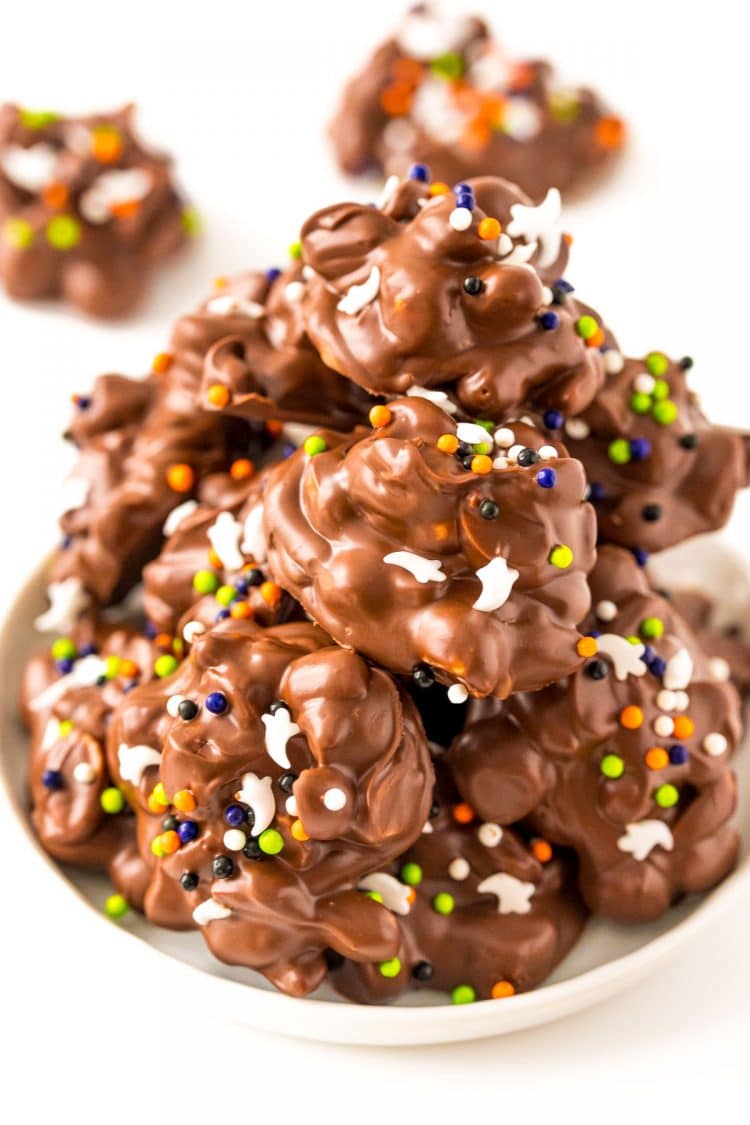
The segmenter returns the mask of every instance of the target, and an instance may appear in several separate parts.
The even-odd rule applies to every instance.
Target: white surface
[[[252,1033],[225,1020],[205,1021],[185,994],[143,971],[153,999],[133,1010],[127,984],[65,914],[67,888],[47,879],[5,838],[12,830],[0,823],[0,854],[4,856],[0,993],[9,1043],[0,1106],[22,1097],[28,1107],[10,1119],[35,1120],[77,1102],[86,1119],[161,1121],[170,1116],[261,1116],[262,1087],[275,1099],[276,1111],[262,1117],[340,1121],[380,1113],[398,1120],[417,1114],[549,1117],[618,1121],[631,1109],[654,1120],[676,1110],[688,1121],[732,1091],[744,1095],[750,999],[747,947],[750,895],[644,985],[598,1009],[544,1029],[462,1046],[401,1050],[317,1046]],[[0,304],[0,362],[4,396],[0,424],[6,534],[0,567],[5,602],[52,540],[57,485],[68,460],[53,442],[65,419],[67,398],[100,370],[142,371],[164,344],[168,320],[198,297],[215,273],[279,260],[305,213],[344,194],[368,194],[341,183],[322,147],[321,124],[341,80],[400,10],[400,4],[298,3],[146,4],[134,1],[119,9],[83,3],[20,5],[1,19],[3,50],[0,96],[38,105],[86,109],[133,98],[142,103],[146,131],[178,153],[181,172],[208,225],[203,249],[161,276],[149,306],[129,325],[92,326],[69,314]],[[634,2],[618,6],[585,3],[476,4],[503,24],[505,42],[521,51],[553,54],[568,76],[598,84],[632,122],[634,140],[626,168],[595,200],[568,213],[575,240],[570,278],[610,321],[628,351],[658,347],[695,356],[694,382],[716,420],[750,421],[745,325],[746,263],[748,258],[745,36],[740,7],[725,0],[698,6]],[[750,512],[747,496],[738,507],[741,527]]]

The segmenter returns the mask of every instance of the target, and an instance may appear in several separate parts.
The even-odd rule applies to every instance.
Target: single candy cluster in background
[[[538,202],[496,176],[440,183],[421,162],[387,184],[379,206],[339,203],[306,220],[285,267],[220,279],[198,309],[181,317],[145,380],[101,375],[91,394],[77,396],[68,433],[80,456],[65,490],[63,535],[39,628],[58,634],[27,669],[23,708],[31,730],[30,769],[34,822],[43,845],[59,859],[109,870],[117,891],[108,911],[117,916],[131,904],[157,925],[198,931],[217,958],[258,971],[288,995],[305,995],[326,981],[355,1001],[383,1002],[412,989],[438,988],[456,1004],[509,998],[544,981],[577,940],[590,912],[624,925],[653,920],[686,895],[715,886],[737,860],[735,752],[743,730],[739,694],[750,683],[750,651],[739,633],[715,630],[703,598],[654,589],[645,563],[651,553],[722,525],[747,477],[747,434],[710,425],[686,383],[691,364],[654,351],[630,360],[599,313],[580,300],[568,273],[569,246],[554,187]]]
[[[91,316],[116,317],[129,313],[141,299],[153,269],[198,232],[198,218],[174,184],[169,157],[145,147],[134,130],[132,105],[110,114],[73,117],[6,104],[0,109],[0,280],[9,295],[17,299],[62,298]]]
[[[584,192],[613,165],[624,147],[627,133],[623,121],[608,110],[591,90],[560,85],[549,62],[513,60],[480,18],[440,12],[436,6],[421,4],[408,11],[395,35],[383,43],[345,89],[329,130],[336,158],[344,171],[354,174],[373,172],[403,175],[413,161],[430,164],[437,179],[449,184],[485,173],[499,174],[518,184],[538,202],[553,185],[566,195]]]

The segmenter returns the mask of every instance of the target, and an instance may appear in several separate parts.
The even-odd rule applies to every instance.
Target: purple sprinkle
[[[656,677],[661,679],[666,671],[666,663],[662,658],[657,656],[652,659],[649,665],[650,672]]]
[[[424,183],[428,183],[430,179],[430,172],[428,166],[423,163],[414,163],[409,170],[408,177],[409,179]]]
[[[563,279],[559,279],[554,283],[553,288],[560,289],[567,293],[574,292],[574,287],[570,283]]]
[[[41,780],[44,787],[54,791],[62,789],[63,785],[63,778],[62,773],[58,770],[48,769],[43,772]]]
[[[216,614],[215,621],[219,622],[226,619],[230,617],[230,610],[223,608]]]
[[[540,325],[544,330],[549,331],[556,329],[559,325],[559,317],[555,312],[548,310],[538,316],[538,321]]]
[[[213,714],[222,714],[228,710],[228,701],[224,693],[216,691],[210,693],[206,696],[205,705],[207,710]]]
[[[199,833],[198,825],[194,821],[186,820],[180,823],[177,830],[180,840],[183,844],[187,844],[196,839]]]
[[[55,661],[56,670],[62,675],[66,675],[72,671],[75,661],[70,658],[66,658]]]
[[[649,558],[649,553],[644,548],[636,547],[631,550],[636,562],[640,567],[644,567],[647,563]]]
[[[224,819],[231,827],[237,827],[244,823],[246,814],[244,808],[237,804],[231,804],[224,810]]]
[[[686,763],[689,757],[689,753],[686,747],[680,744],[674,744],[669,749],[669,755],[670,763],[676,765],[681,765]]]
[[[549,489],[554,487],[557,481],[557,476],[555,470],[550,468],[544,468],[537,473],[536,480],[537,482],[542,488]]]
[[[273,267],[265,270],[265,277],[268,282],[272,283],[280,276],[281,272],[280,268]]]
[[[543,416],[543,421],[546,428],[550,430],[558,430],[562,428],[564,423],[564,418],[561,412],[556,410],[546,410]]]
[[[644,460],[650,456],[651,452],[651,445],[648,439],[644,438],[635,438],[630,441],[630,450],[631,458],[636,461]]]
[[[589,485],[589,499],[595,503],[604,500],[606,493],[604,486],[602,484],[595,482],[591,482]]]

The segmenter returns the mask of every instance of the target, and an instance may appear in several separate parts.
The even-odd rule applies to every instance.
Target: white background
[[[8,1035],[0,1063],[0,1117],[9,1121],[67,1120],[70,1106],[80,1106],[80,1120],[168,1120],[307,1121],[481,1116],[617,1121],[636,1113],[652,1122],[675,1112],[692,1121],[725,1096],[745,1095],[735,1119],[746,1119],[750,1006],[749,901],[745,901],[635,992],[562,1024],[484,1043],[421,1050],[326,1047],[251,1033],[230,1023],[205,1022],[186,995],[166,995],[157,978],[132,982],[97,957],[95,930],[78,933],[36,863],[30,877],[16,840],[0,822],[3,886],[0,898],[0,1036]],[[20,307],[0,299],[0,466],[5,514],[0,562],[0,609],[53,540],[57,490],[69,457],[59,440],[72,390],[84,390],[99,370],[142,373],[165,343],[170,319],[196,301],[216,273],[280,262],[304,215],[320,205],[367,188],[347,185],[333,168],[321,129],[343,79],[394,22],[401,4],[290,0],[104,4],[38,1],[0,13],[0,98],[65,111],[104,109],[131,98],[141,104],[144,131],[176,153],[181,178],[204,216],[207,231],[201,248],[162,275],[137,319],[113,326],[88,323],[64,309]],[[654,347],[695,356],[694,383],[715,419],[750,424],[746,268],[749,246],[746,38],[738,4],[556,2],[502,4],[486,0],[484,11],[517,53],[550,54],[568,78],[598,86],[631,121],[633,138],[626,165],[597,198],[568,212],[575,243],[569,276],[636,355]],[[748,518],[747,497],[736,518]]]

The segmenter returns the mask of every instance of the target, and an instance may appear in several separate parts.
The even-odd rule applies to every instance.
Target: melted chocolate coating
[[[266,491],[265,514],[269,572],[334,639],[398,673],[408,674],[425,662],[442,682],[464,684],[472,694],[504,697],[514,691],[539,688],[578,666],[576,625],[589,609],[589,594],[585,576],[594,563],[594,513],[583,500],[583,468],[560,447],[551,447],[539,430],[524,422],[512,422],[513,443],[527,452],[484,475],[466,468],[454,456],[437,448],[440,435],[455,436],[456,424],[446,413],[425,399],[409,398],[392,402],[390,421],[382,428],[348,437],[325,433],[328,450],[311,457],[301,450],[271,471]],[[572,552],[562,568],[551,561],[553,550],[563,544]],[[542,487],[537,474],[552,466],[552,487]],[[540,461],[541,447],[557,455]]]
[[[676,609],[692,628],[711,663],[711,669],[716,679],[730,679],[744,698],[750,693],[750,643],[743,628],[735,622],[719,625],[715,619],[716,606],[712,599],[699,590],[680,589],[671,593],[670,597]]]
[[[115,626],[84,619],[72,635],[78,654],[69,674],[61,671],[48,649],[31,658],[24,671],[21,696],[22,715],[31,735],[29,767],[33,825],[45,850],[59,861],[90,869],[108,871],[118,890],[137,908],[142,910],[147,868],[137,855],[135,821],[128,808],[116,815],[105,812],[101,803],[102,792],[114,785],[106,759],[106,734],[113,711],[135,684],[146,682],[153,677],[155,660],[165,649],[128,626]],[[85,658],[92,667],[83,677],[81,663]],[[96,652],[84,657],[92,647]]]
[[[365,417],[369,406],[368,396],[358,387],[325,365],[306,334],[298,294],[302,275],[301,266],[295,265],[270,282],[265,274],[257,272],[222,281],[218,290],[192,315],[178,321],[174,342],[177,354],[187,363],[189,355],[203,373],[199,402],[207,410],[221,409],[234,416],[254,420],[272,419],[349,428]]]
[[[314,214],[302,227],[303,260],[308,267],[302,304],[307,330],[326,363],[376,394],[402,394],[414,387],[448,387],[464,411],[500,421],[508,412],[530,407],[556,407],[575,414],[590,403],[603,381],[602,356],[575,329],[584,310],[572,296],[552,309],[553,292],[546,287],[562,277],[568,248],[556,219],[545,224],[545,235],[533,245],[523,236],[480,237],[481,224],[488,216],[499,220],[505,232],[522,218],[530,201],[509,182],[487,176],[469,182],[476,200],[469,228],[456,231],[449,220],[457,204],[453,193],[431,196],[427,185],[416,181],[402,183],[382,209],[351,203],[339,204]],[[371,290],[362,298],[357,287]]]
[[[515,62],[509,58],[481,20],[462,16],[443,20],[430,6],[422,5],[407,15],[398,35],[379,46],[362,71],[346,85],[329,133],[342,170],[356,174],[372,169],[404,176],[413,161],[428,163],[437,179],[452,184],[489,171],[517,182],[533,199],[541,199],[551,185],[570,195],[588,189],[618,158],[625,138],[622,122],[608,113],[595,93],[588,89],[559,88],[550,64],[541,61]]]
[[[10,295],[19,299],[62,297],[92,316],[115,317],[128,313],[139,302],[153,267],[180,247],[187,239],[189,214],[172,181],[169,158],[144,147],[134,132],[132,105],[114,113],[75,118],[32,112],[7,104],[0,108],[0,218],[6,220],[0,245],[0,278]]]
[[[540,862],[516,831],[477,821],[460,824],[453,813],[465,811],[444,767],[437,772],[441,780],[438,811],[429,821],[429,828],[399,860],[364,886],[383,895],[384,904],[394,910],[402,936],[396,964],[378,965],[345,961],[331,969],[330,981],[349,998],[368,1003],[386,1002],[410,989],[429,988],[450,992],[469,985],[478,1000],[497,995],[506,995],[535,988],[552,972],[581,934],[586,915],[575,886],[573,865],[561,854]]]
[[[327,636],[309,623],[291,623],[264,630],[250,621],[225,621],[195,640],[187,663],[171,679],[133,691],[118,710],[109,733],[109,764],[116,777],[130,746],[147,745],[162,751],[161,764],[147,767],[132,798],[143,806],[158,777],[177,805],[180,791],[190,790],[195,807],[188,815],[199,831],[196,838],[156,862],[144,903],[148,917],[161,924],[178,928],[198,923],[211,950],[222,960],[258,969],[282,990],[300,995],[317,986],[325,975],[327,947],[358,960],[381,960],[394,955],[400,935],[391,913],[355,890],[360,879],[404,851],[418,834],[430,808],[433,775],[426,739],[413,704],[389,675],[343,649],[331,647]],[[193,701],[200,708],[188,721],[165,710],[169,697]],[[228,835],[228,807],[245,811],[239,850]],[[186,871],[198,876],[194,886],[184,890],[179,880]],[[222,693],[227,706],[216,712],[216,692]],[[150,849],[150,840],[139,831],[140,847]]]
[[[449,756],[459,789],[479,815],[506,825],[521,819],[552,843],[574,848],[580,858],[580,889],[590,910],[626,922],[655,919],[683,894],[707,890],[732,870],[738,854],[739,835],[728,823],[736,807],[736,780],[728,762],[741,734],[740,703],[733,685],[715,680],[705,653],[671,603],[657,595],[627,552],[606,546],[590,579],[594,609],[589,623],[599,634],[596,653],[571,678],[533,695],[519,694],[504,705],[472,705],[466,730],[455,742]],[[634,652],[625,637],[649,635],[654,620],[663,625],[663,635]]]
[[[750,474],[750,434],[732,428],[713,426],[702,413],[697,396],[688,387],[686,369],[657,352],[643,360],[624,359],[614,351],[609,358],[622,368],[608,376],[604,387],[579,419],[572,420],[565,437],[572,454],[583,462],[591,485],[591,498],[596,507],[600,539],[627,547],[658,551],[701,533],[719,528],[728,520],[737,490],[747,485]],[[660,363],[665,371],[655,379],[647,368]],[[654,383],[653,392],[638,391]],[[582,427],[586,437],[575,438]]]
[[[202,503],[183,520],[167,540],[157,558],[143,569],[144,609],[149,619],[160,631],[176,632],[180,637],[189,621],[207,627],[225,615],[251,617],[264,626],[280,623],[298,611],[293,600],[277,586],[267,580],[262,568],[266,560],[262,531],[258,518],[261,514],[262,498],[267,476],[265,472],[259,476],[233,484],[219,505]],[[219,590],[234,587],[236,595],[227,609],[213,593],[201,597],[195,588],[196,574],[209,570]],[[226,561],[212,545],[212,536],[219,542],[227,542]],[[222,539],[216,534],[221,529]]]

